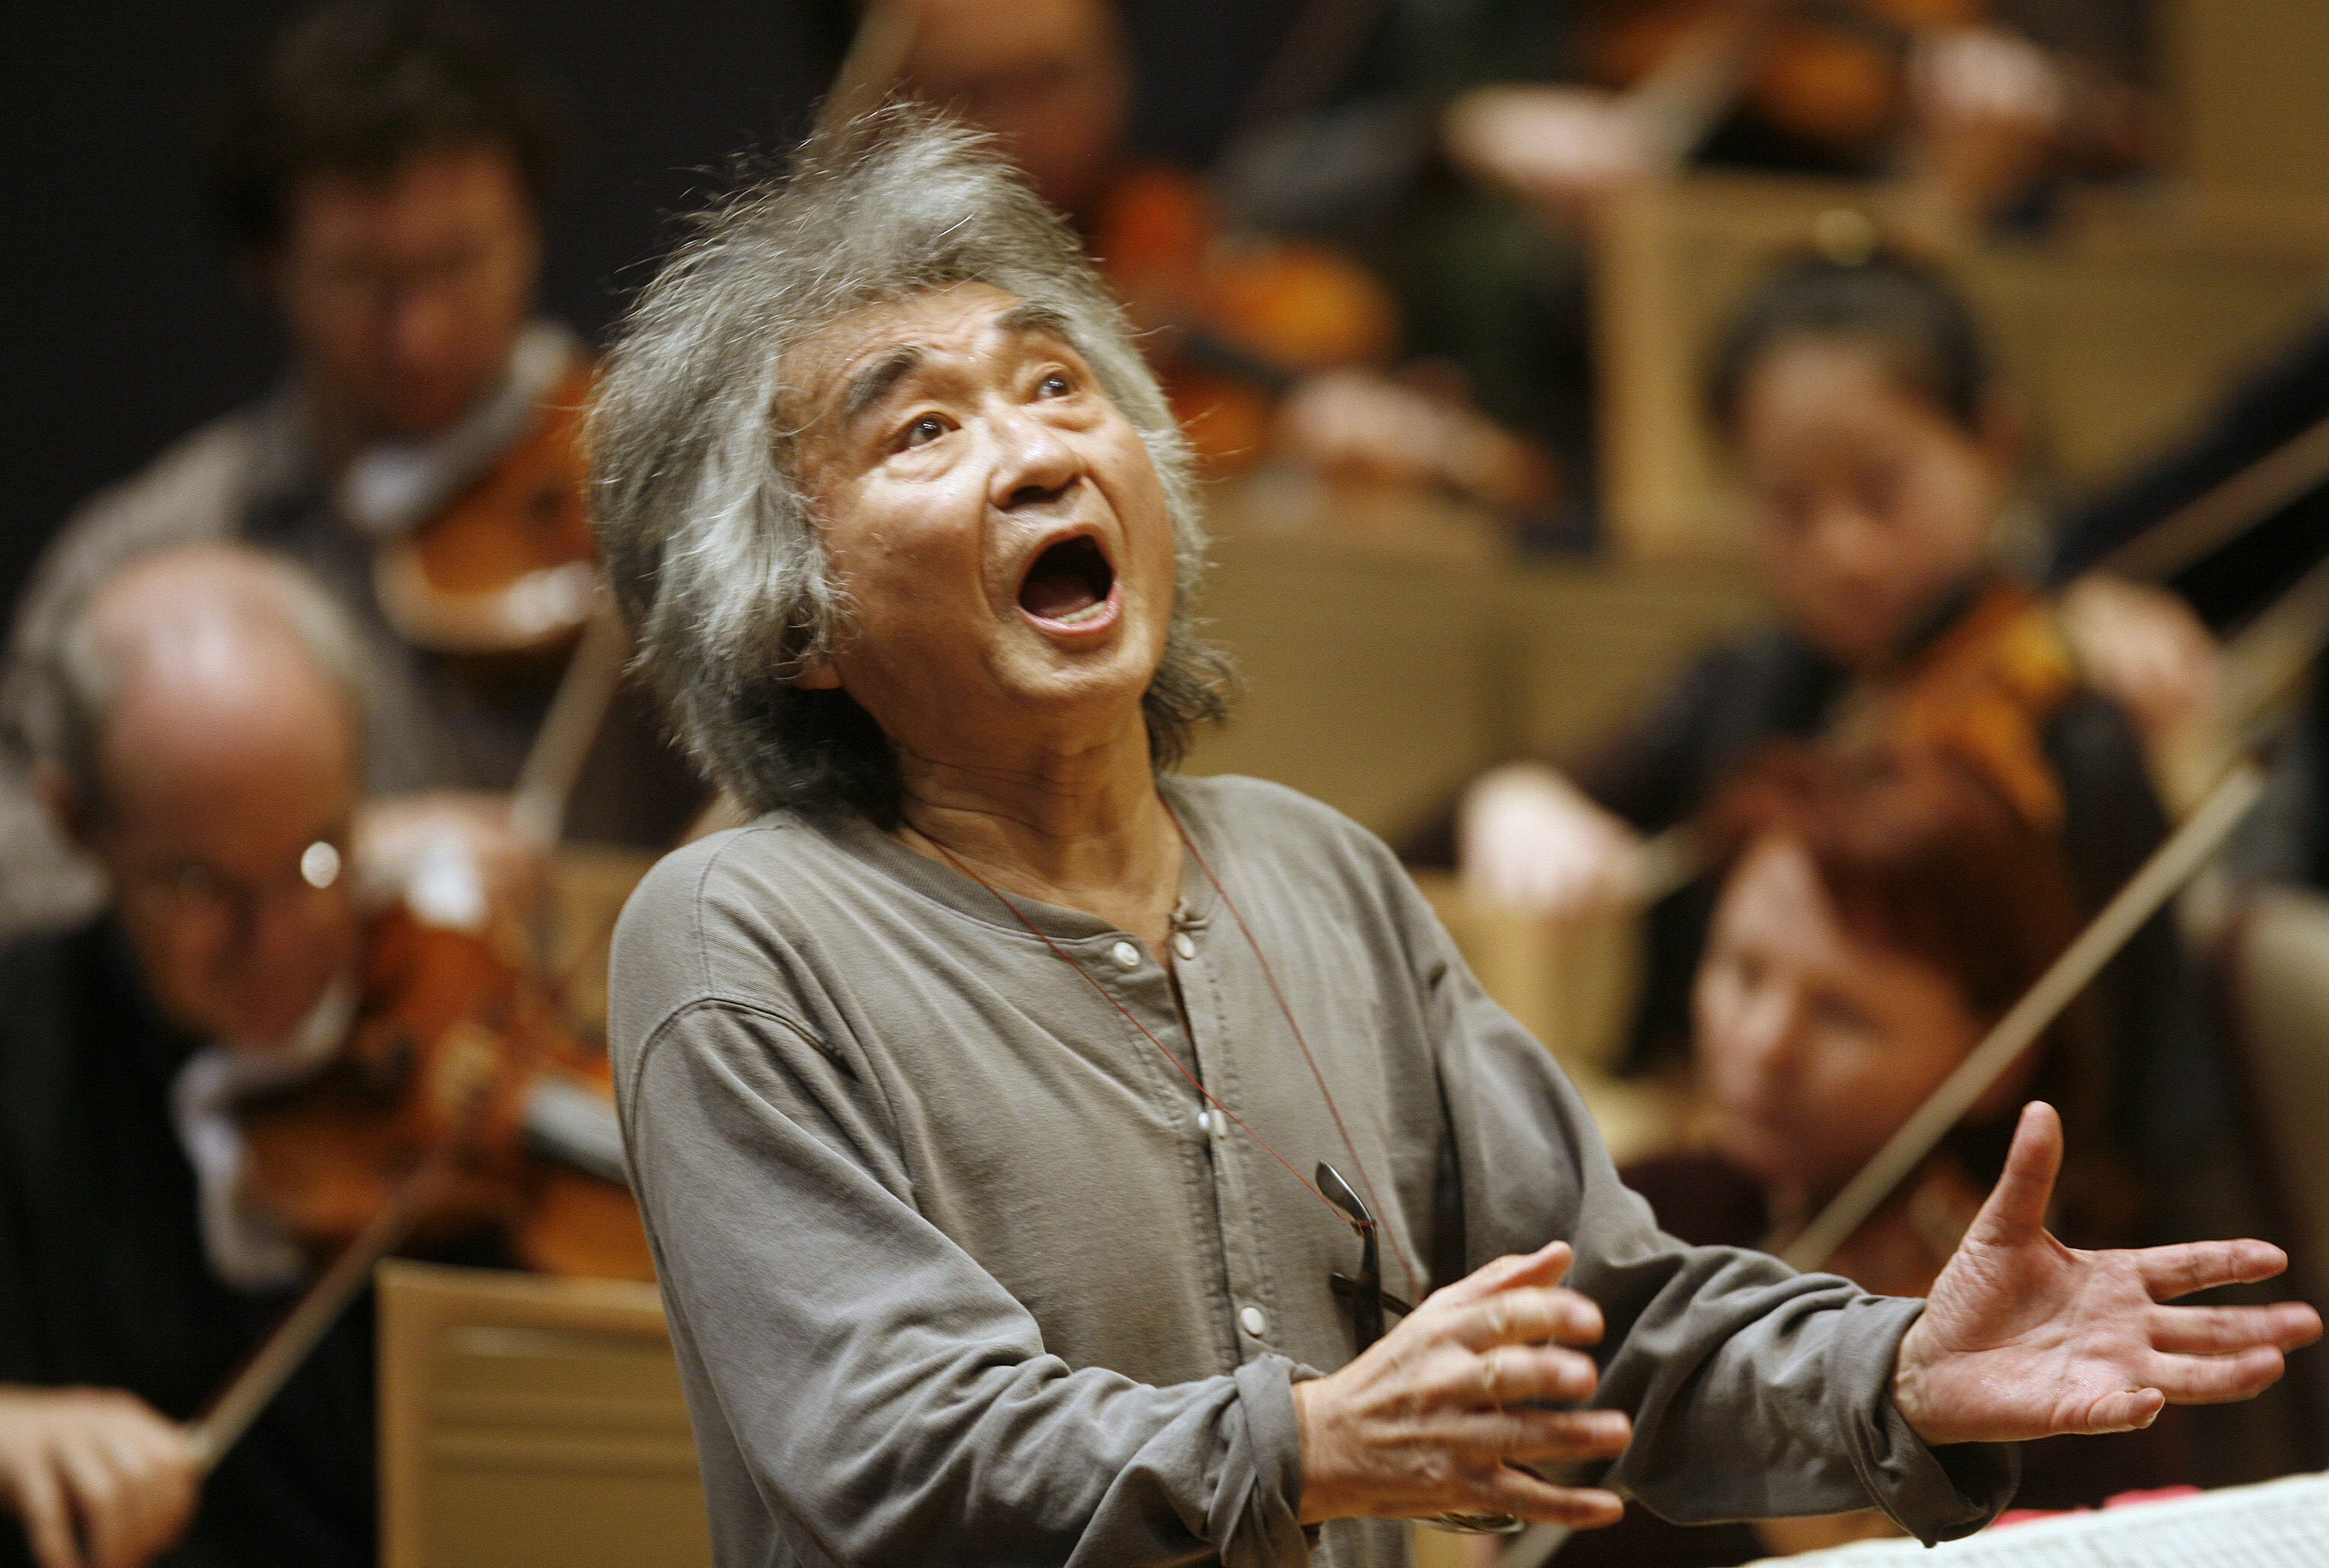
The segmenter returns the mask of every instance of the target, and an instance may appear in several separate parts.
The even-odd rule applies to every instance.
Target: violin
[[[1202,182],[1183,171],[1151,164],[1118,177],[1103,205],[1091,243],[1096,258],[1145,339],[1173,410],[1209,471],[1227,474],[1249,465],[1268,447],[1276,399],[1306,374],[1338,366],[1382,364],[1395,349],[1399,334],[1398,308],[1386,286],[1341,252],[1321,243],[1233,232],[1221,225]]]
[[[424,1245],[485,1232],[500,1238],[520,1265],[539,1272],[652,1281],[644,1230],[625,1183],[607,1058],[568,1028],[547,989],[509,962],[484,935],[422,922],[401,903],[373,919],[366,937],[359,1009],[347,1046],[317,1075],[245,1103],[240,1115],[253,1197],[318,1254],[346,1245],[382,1208],[430,1149],[455,1150],[455,1178],[446,1195],[415,1223],[410,1240]]]
[[[434,517],[380,547],[373,561],[374,591],[384,617],[401,638],[422,649],[483,659],[527,662],[561,653],[574,643],[596,608],[599,593],[596,549],[584,500],[589,455],[581,436],[596,366],[578,354],[542,399],[530,427]]]
[[[2079,685],[2077,660],[2050,606],[2027,586],[2002,577],[1984,589],[1962,616],[1935,642],[1848,699],[1826,737],[1829,744],[1849,749],[1881,745],[1945,754],[1973,768],[2010,801],[2029,823],[2046,831],[2060,828],[2064,810],[2062,786],[2044,752],[2044,724]]]
[[[1823,4],[1742,5],[1740,0],[1602,0],[1586,9],[1579,48],[1588,74],[1599,86],[1632,92],[1643,89],[1702,39],[1721,31],[1731,14],[1760,12],[1737,37],[1730,82],[1717,102],[1691,106],[1690,115],[1704,129],[1733,105],[1742,105],[1762,122],[1798,140],[1826,148],[1856,150],[1898,127],[1907,108],[1906,61],[1918,37],[1991,22],[1990,7],[1979,0],[1828,0]]]
[[[650,1281],[655,1277],[642,1222],[626,1185],[606,1057],[566,1029],[550,996],[482,936],[422,922],[400,905],[377,917],[367,932],[360,1010],[348,1047],[316,1076],[248,1102],[240,1114],[252,1194],[316,1253],[337,1251],[290,1311],[204,1411],[184,1429],[199,1469],[207,1472],[227,1453],[370,1280],[374,1263],[408,1242],[497,1235],[519,1261],[542,1272]]]

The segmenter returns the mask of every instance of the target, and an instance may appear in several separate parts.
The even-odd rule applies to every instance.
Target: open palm
[[[2044,1215],[2063,1153],[2060,1125],[2051,1107],[2035,1102],[2024,1109],[2002,1177],[1931,1291],[1928,1307],[1903,1339],[1895,1376],[1895,1403],[1928,1443],[2025,1440],[2065,1432],[2103,1432],[2145,1426],[2167,1403],[2215,1403],[2249,1397],[2279,1377],[2285,1351],[2319,1338],[2321,1320],[2311,1307],[2291,1301],[2263,1307],[2170,1307],[2160,1303],[2210,1287],[2270,1278],[2287,1266],[2281,1250],[2257,1240],[2194,1243],[2135,1251],[2081,1252],[2065,1246],[2044,1229]]]

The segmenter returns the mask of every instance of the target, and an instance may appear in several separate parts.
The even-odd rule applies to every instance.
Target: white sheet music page
[[[1909,1539],[1864,1542],[1782,1559],[1766,1559],[1755,1568],[1893,1568],[1912,1561],[1937,1568],[2329,1568],[2329,1474],[2294,1476],[2255,1486],[2226,1488],[2182,1498],[2034,1520],[1927,1549]]]

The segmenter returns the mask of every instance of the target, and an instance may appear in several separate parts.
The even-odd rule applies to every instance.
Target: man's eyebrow
[[[998,329],[1016,334],[1042,333],[1055,336],[1072,346],[1076,341],[1068,317],[1055,307],[1032,301],[1022,301],[995,318]]]
[[[886,352],[853,379],[842,408],[843,423],[851,423],[888,395],[896,383],[922,361],[924,350],[917,344],[900,344]]]
[[[920,344],[904,343],[891,348],[853,377],[843,402],[841,419],[850,424],[886,397],[899,382],[922,361],[926,352]],[[993,323],[997,330],[1015,335],[1040,333],[1056,336],[1072,347],[1076,345],[1068,317],[1055,307],[1024,300],[999,315]]]

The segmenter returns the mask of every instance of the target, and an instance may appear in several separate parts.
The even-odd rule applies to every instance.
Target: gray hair
[[[964,282],[985,283],[1051,312],[1143,442],[1162,482],[1177,547],[1176,594],[1166,648],[1142,702],[1154,760],[1163,767],[1179,759],[1195,723],[1224,718],[1233,678],[1225,657],[1197,637],[1192,603],[1205,552],[1185,443],[1118,307],[1070,232],[982,136],[923,108],[894,104],[810,137],[784,174],[759,173],[694,220],[694,233],[663,266],[627,314],[605,369],[591,421],[591,494],[603,559],[646,672],[666,703],[682,743],[712,780],[752,810],[856,808],[886,825],[898,818],[900,780],[888,738],[846,692],[802,687],[798,676],[831,655],[851,616],[799,479],[796,437],[784,415],[802,390],[782,378],[787,352],[846,313]]]
[[[245,638],[287,637],[344,699],[361,746],[371,692],[370,670],[357,633],[344,607],[308,575],[281,559],[248,546],[212,542],[165,547],[129,557],[88,584],[62,606],[54,640],[45,649],[29,650],[16,678],[12,727],[18,746],[34,765],[54,766],[78,807],[101,818],[108,800],[102,761],[105,737],[126,677],[157,639],[202,623]],[[174,603],[163,624],[144,622],[126,634],[105,624],[108,591],[126,577],[166,562],[212,574],[196,591]]]

